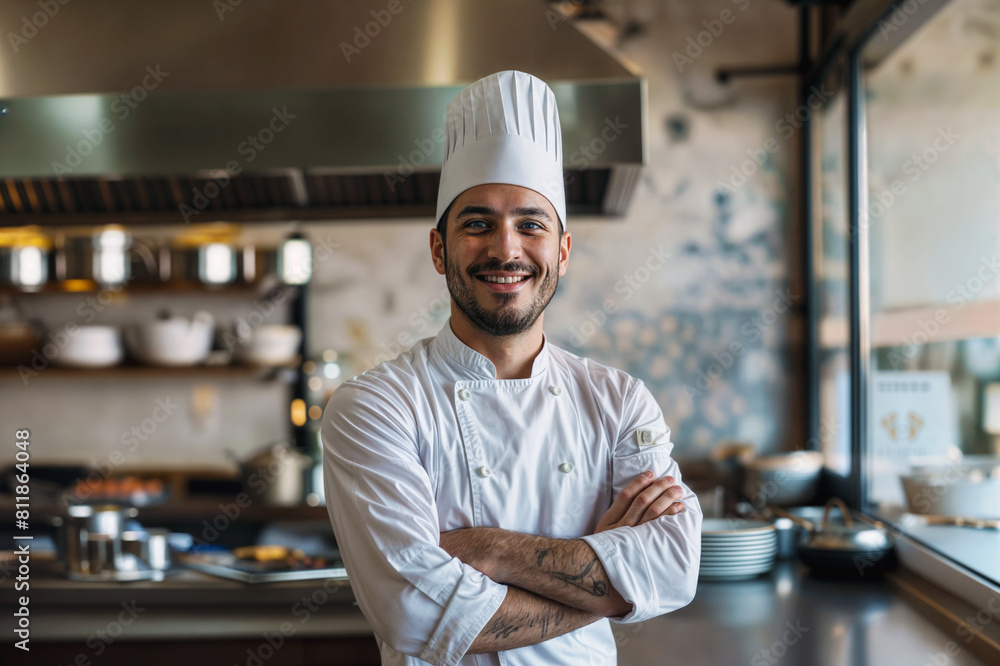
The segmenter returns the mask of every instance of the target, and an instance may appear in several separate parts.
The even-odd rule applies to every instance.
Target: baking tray
[[[190,569],[229,579],[252,584],[321,579],[348,580],[346,569],[342,566],[334,566],[321,568],[277,569],[267,563],[258,563],[241,561],[229,554],[213,554],[189,555],[179,559],[179,563]]]

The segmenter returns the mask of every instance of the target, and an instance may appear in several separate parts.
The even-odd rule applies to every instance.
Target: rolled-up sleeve
[[[326,501],[333,528],[358,604],[379,638],[392,649],[432,664],[457,664],[501,604],[508,589],[440,549],[439,525],[431,483],[419,457],[415,418],[400,401],[371,386],[347,382],[335,391],[325,410],[321,432]]]
[[[690,603],[695,593],[700,562],[702,511],[696,496],[683,481],[677,464],[671,456],[670,432],[653,397],[641,381],[635,380],[627,392],[621,424],[612,458],[613,498],[643,471],[652,470],[657,478],[667,475],[672,476],[683,489],[684,511],[677,515],[661,517],[636,527],[624,527],[582,537],[594,550],[608,574],[610,583],[633,607],[624,617],[610,618],[614,622],[638,622],[676,610]]]

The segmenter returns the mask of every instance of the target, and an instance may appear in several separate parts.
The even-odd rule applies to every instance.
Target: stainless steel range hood
[[[446,104],[468,83],[496,70],[521,69],[543,77],[554,90],[560,108],[570,214],[616,216],[624,213],[644,162],[644,82],[582,34],[564,16],[539,0],[382,0],[306,1],[225,0],[53,3],[48,13],[34,0],[6,0],[0,6],[0,26],[8,41],[0,55],[0,224],[150,223],[433,216],[442,151],[441,125]]]

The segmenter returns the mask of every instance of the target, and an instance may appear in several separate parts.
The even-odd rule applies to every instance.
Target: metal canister
[[[79,574],[98,573],[102,566],[100,560],[91,563],[91,549],[99,546],[90,546],[90,536],[100,534],[108,537],[112,542],[112,548],[116,542],[120,544],[121,537],[128,519],[136,516],[138,512],[137,508],[111,504],[104,505],[70,505],[65,515],[60,517],[60,540],[61,550],[66,567],[69,572]],[[120,549],[120,545],[114,552],[111,561],[113,565]],[[99,571],[92,571],[96,567]]]
[[[36,227],[24,227],[20,228],[0,230],[0,285],[8,286],[25,291],[36,291],[48,281],[50,255],[53,243],[51,239]]]
[[[124,228],[113,225],[110,225],[83,233],[60,232],[56,240],[56,276],[61,282],[91,281],[103,287],[121,286],[130,280],[131,258],[128,253],[132,240],[130,235]]]

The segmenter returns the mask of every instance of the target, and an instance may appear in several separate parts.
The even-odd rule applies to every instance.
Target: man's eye
[[[481,220],[470,220],[466,225],[466,227],[483,228],[487,226],[485,221]]]
[[[530,228],[535,229],[543,229],[542,225],[536,222],[532,221],[527,221],[522,224],[522,227],[526,227],[530,225]]]

